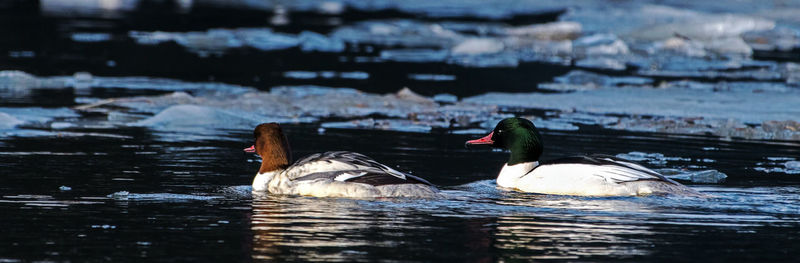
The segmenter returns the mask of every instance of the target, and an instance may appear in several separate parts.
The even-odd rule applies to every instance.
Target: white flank
[[[576,163],[572,164],[552,164],[536,167],[538,163],[532,162],[503,167],[497,180],[497,184],[502,187],[517,189],[524,192],[564,195],[593,196],[624,196],[645,195],[657,193],[687,193],[692,194],[697,193],[683,186],[659,180],[659,177],[640,171],[617,165],[597,165]]]

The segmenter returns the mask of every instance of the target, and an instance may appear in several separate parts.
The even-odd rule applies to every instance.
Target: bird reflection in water
[[[483,262],[492,262],[490,235],[492,219],[452,217],[442,221],[442,217],[456,216],[440,201],[405,199],[369,200],[264,195],[254,197],[252,208],[251,227],[253,234],[253,258],[257,260],[301,261],[347,261],[402,260],[465,260]]]
[[[648,239],[653,235],[652,226],[640,221],[640,215],[655,213],[651,205],[634,198],[581,198],[549,196],[520,193],[496,193],[481,198],[473,193],[458,191],[447,191],[453,198],[438,200],[370,200],[301,197],[266,195],[253,197],[251,225],[253,232],[253,258],[259,260],[302,261],[313,260],[334,261],[409,260],[415,261],[450,260],[477,262],[492,262],[502,259],[572,259],[606,257],[625,258],[649,255],[655,241]]]

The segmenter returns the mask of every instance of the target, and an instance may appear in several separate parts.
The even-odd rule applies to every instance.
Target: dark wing
[[[653,180],[662,181],[674,184],[678,183],[650,169],[628,160],[609,155],[597,154],[593,154],[588,156],[579,156],[569,157],[545,161],[541,162],[540,165],[578,164],[598,165],[598,169],[593,169],[593,175],[602,177],[616,183],[630,182],[644,180]]]
[[[433,185],[424,179],[398,171],[380,163],[364,155],[358,153],[342,151],[313,154],[308,156],[296,162],[285,171],[289,179],[298,181],[303,180],[311,180],[325,178],[338,181],[363,183],[378,186],[378,185],[399,184],[420,184]]]

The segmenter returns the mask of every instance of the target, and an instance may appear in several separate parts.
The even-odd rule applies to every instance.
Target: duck
[[[439,190],[430,182],[422,178],[398,171],[374,160],[362,154],[348,151],[334,151],[312,154],[292,163],[292,156],[288,140],[279,123],[263,123],[254,128],[255,143],[250,148],[244,148],[244,152],[255,153],[261,157],[261,165],[252,183],[252,189],[254,193],[267,193],[283,195],[295,195],[321,197],[368,198],[399,197],[410,197],[433,198],[439,196]]]
[[[542,138],[532,121],[524,118],[514,117],[501,120],[489,134],[481,138],[467,141],[466,146],[483,145],[510,151],[510,157],[498,174],[496,182],[499,187],[523,192],[554,195],[589,196],[639,196],[658,195],[705,196],[697,191],[665,177],[657,172],[631,161],[613,156],[600,154],[593,154],[585,156],[576,156],[544,161],[539,160],[543,152]]]

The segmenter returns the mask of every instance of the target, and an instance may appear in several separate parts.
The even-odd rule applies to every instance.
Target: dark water
[[[356,150],[440,184],[449,198],[440,200],[356,200],[277,196],[251,197],[247,187],[257,166],[255,157],[241,153],[250,136],[246,133],[230,133],[230,140],[181,143],[158,141],[144,131],[121,131],[127,139],[77,138],[45,138],[2,140],[3,177],[0,221],[4,227],[2,257],[9,260],[92,261],[102,260],[213,261],[275,260],[280,261],[365,261],[388,260],[411,261],[455,260],[460,261],[489,261],[523,259],[640,260],[792,260],[800,227],[800,191],[794,179],[755,173],[747,162],[765,154],[797,156],[797,146],[726,142],[705,138],[674,138],[639,134],[575,133],[546,133],[549,157],[581,153],[586,151],[612,153],[657,149],[666,155],[679,155],[694,161],[671,163],[664,167],[708,165],[695,159],[717,159],[712,167],[727,172],[731,179],[723,185],[691,185],[697,189],[716,197],[708,199],[665,197],[631,198],[579,198],[507,192],[496,189],[491,179],[505,159],[505,153],[467,150],[461,146],[467,135],[419,134],[333,130],[320,135],[313,126],[289,126],[294,152],[301,155],[323,149]],[[706,151],[700,148],[716,146],[720,150]],[[73,188],[69,191],[58,190],[61,185]]]
[[[545,159],[587,153],[617,154],[635,152],[658,153],[674,158],[648,164],[652,168],[689,170],[714,169],[729,175],[724,184],[687,184],[714,197],[706,199],[673,197],[619,198],[589,198],[508,192],[495,188],[494,179],[508,153],[462,147],[465,140],[477,137],[439,131],[416,133],[338,129],[319,130],[319,123],[285,125],[295,156],[330,150],[356,151],[439,184],[448,198],[436,200],[391,199],[365,200],[279,196],[252,196],[248,187],[258,167],[257,157],[241,152],[253,139],[249,130],[222,130],[204,137],[135,127],[54,129],[36,126],[26,127],[27,135],[0,136],[0,262],[186,261],[190,262],[275,261],[507,262],[512,261],[796,261],[800,231],[800,176],[762,170],[781,167],[784,161],[800,156],[800,144],[795,142],[734,140],[700,136],[684,136],[606,130],[595,126],[583,126],[580,131],[545,131]],[[2,8],[0,54],[33,50],[34,57],[4,57],[0,67],[44,76],[69,75],[82,70],[100,76],[153,76],[195,81],[218,81],[266,89],[276,85],[313,84],[351,87],[370,92],[392,92],[409,85],[424,96],[448,92],[462,97],[491,91],[526,91],[575,67],[528,63],[515,68],[470,68],[440,63],[352,63],[339,57],[354,57],[367,51],[355,46],[342,53],[306,53],[295,50],[268,52],[246,49],[230,51],[221,56],[200,58],[174,43],[151,46],[138,45],[125,36],[129,30],[203,30],[213,27],[262,26],[270,13],[196,5],[190,12],[178,12],[170,1],[144,1],[130,12],[66,16],[42,15],[38,1],[11,1]],[[93,88],[88,91],[42,88],[22,96],[0,97],[0,107],[75,107],[75,97],[105,98],[159,94],[165,91],[116,88]],[[292,33],[305,28],[325,33],[340,24],[380,17],[425,19],[399,11],[351,12],[331,24],[328,16],[299,12],[290,24],[276,29]],[[283,77],[283,72],[293,70],[361,71],[369,73],[369,79],[301,80]],[[70,32],[111,31],[112,41],[89,43],[69,41]],[[510,24],[539,23],[554,20],[556,11],[498,20]],[[456,81],[432,82],[409,80],[408,73],[458,75]],[[65,123],[94,118],[91,113],[59,119]]]

